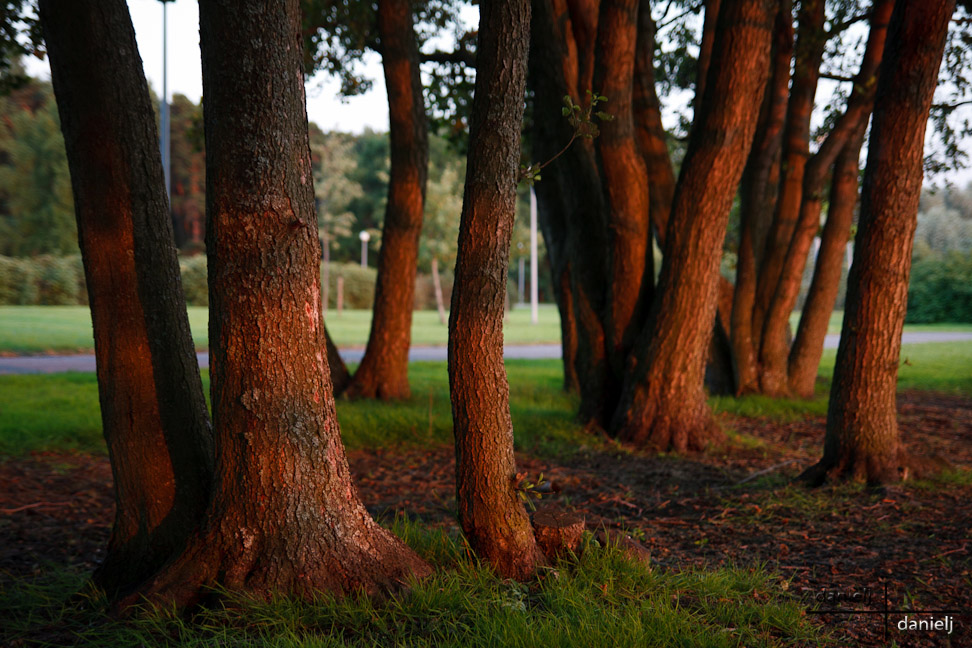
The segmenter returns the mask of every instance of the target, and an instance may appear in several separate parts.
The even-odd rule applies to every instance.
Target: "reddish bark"
[[[377,15],[389,108],[391,161],[387,204],[378,267],[372,323],[365,354],[345,394],[352,398],[403,399],[409,396],[408,365],[415,280],[427,176],[428,154],[427,120],[425,113],[418,52],[409,0],[379,0]]]
[[[896,381],[917,210],[922,181],[924,137],[954,0],[901,0],[896,3],[888,31],[888,47],[878,80],[872,134],[862,191],[862,200],[854,261],[848,280],[848,295],[830,398],[823,459],[802,476],[812,484],[835,478],[881,483],[899,481],[904,474],[905,463],[897,426]]]
[[[763,327],[761,350],[761,381],[765,394],[778,395],[788,392],[787,366],[789,337],[789,316],[796,302],[810,246],[819,226],[823,187],[829,170],[837,156],[859,125],[868,121],[872,105],[877,73],[884,47],[887,26],[894,0],[878,0],[873,7],[868,44],[845,111],[819,149],[809,160],[804,170],[802,196],[798,220],[793,230]]]
[[[782,139],[789,90],[790,70],[793,48],[793,29],[790,0],[780,0],[775,19],[771,78],[764,99],[753,145],[740,185],[740,239],[737,255],[737,271],[731,312],[730,343],[732,348],[737,396],[759,390],[757,358],[758,336],[752,323],[758,273],[766,233],[772,220],[776,198]]]
[[[528,516],[516,491],[512,425],[509,408],[509,389],[503,359],[503,316],[510,242],[514,219],[530,15],[529,0],[497,0],[481,4],[476,86],[472,109],[469,149],[449,326],[449,374],[456,449],[456,480],[458,515],[463,532],[476,553],[504,577],[527,578],[544,559],[537,545]]]
[[[140,589],[151,602],[183,606],[195,602],[209,587],[218,586],[262,596],[285,595],[312,598],[324,592],[373,592],[400,586],[409,576],[426,574],[429,568],[400,541],[375,523],[364,507],[351,480],[338,425],[324,347],[320,302],[320,251],[315,218],[299,38],[299,13],[297,1],[250,3],[245,12],[216,1],[200,2],[202,69],[206,97],[207,197],[212,359],[212,399],[217,447],[214,496],[203,523],[182,554]]]
[[[601,124],[599,136],[596,141],[608,215],[610,242],[610,264],[604,321],[611,378],[615,381],[620,377],[634,337],[643,325],[654,279],[652,271],[647,177],[648,171],[636,141],[632,107],[637,29],[638,0],[602,0],[596,46],[595,82],[599,93],[609,98],[609,109],[614,119]]]
[[[789,354],[788,373],[790,392],[797,396],[808,398],[813,396],[821,356],[830,318],[839,289],[842,264],[857,202],[859,186],[859,158],[866,128],[864,121],[838,157],[835,165],[829,201],[828,217],[823,231],[811,285],[803,308],[797,333]]]
[[[764,393],[781,394],[785,383],[786,340],[782,348],[772,340],[768,345],[763,334],[766,317],[778,287],[787,249],[797,222],[802,199],[804,173],[809,152],[810,120],[826,38],[823,28],[825,17],[823,0],[807,0],[800,3],[793,74],[783,139],[783,156],[779,195],[771,228],[767,237],[764,257],[759,269],[751,328],[761,341],[756,351],[760,368],[760,388]]]
[[[662,449],[684,450],[702,447],[718,434],[703,393],[703,376],[707,348],[716,312],[719,255],[728,219],[729,211],[752,141],[758,115],[752,98],[763,95],[769,64],[773,3],[761,0],[723,0],[702,109],[694,126],[678,184],[671,218],[680,225],[668,232],[659,283],[649,322],[639,336],[625,378],[621,401],[613,421],[613,430],[625,441]]]
[[[705,9],[702,35],[699,48],[697,80],[693,102],[693,109],[696,116],[700,113],[700,107],[704,94],[707,74],[711,61],[713,44],[715,39],[718,16],[722,0],[704,0]]]
[[[129,14],[122,0],[59,2],[44,0],[39,6],[72,181],[79,236],[92,317],[103,428],[113,472],[116,513],[106,558],[95,574],[95,582],[113,595],[151,574],[183,546],[194,526],[201,518],[210,494],[213,466],[212,436],[185,307],[163,179],[156,126]]]

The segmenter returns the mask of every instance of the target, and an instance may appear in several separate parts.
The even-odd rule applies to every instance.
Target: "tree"
[[[156,127],[130,18],[124,0],[40,1],[39,12],[49,53],[52,77],[71,175],[79,237],[92,316],[102,421],[114,478],[116,515],[106,558],[95,574],[95,582],[112,593],[124,590],[151,574],[181,549],[206,508],[213,474],[213,452],[211,431],[187,317],[165,193]]]
[[[0,252],[9,256],[31,256],[39,254],[69,254],[77,250],[77,235],[71,191],[70,175],[55,102],[48,84],[35,82],[37,96],[30,99],[41,102],[36,107],[22,104],[14,95],[2,99],[2,124],[0,128],[0,149],[3,161],[0,165],[0,196],[6,213],[0,215],[0,231],[4,234]]]
[[[458,515],[463,532],[476,553],[504,577],[527,578],[543,560],[527,514],[516,492],[512,425],[509,408],[509,389],[503,359],[503,326],[510,242],[514,218],[530,15],[529,0],[489,0],[481,5],[476,87],[473,103],[468,155],[449,328],[449,374],[456,449],[456,480]]]
[[[371,331],[363,358],[346,391],[350,398],[403,399],[410,395],[408,380],[408,357],[418,253],[418,241],[421,231],[428,170],[428,137],[420,70],[418,46],[412,22],[412,9],[410,0],[378,0],[377,22],[389,104],[391,163],[387,202],[379,257]]]
[[[181,554],[139,590],[150,600],[185,605],[197,600],[206,587],[215,585],[265,596],[277,594],[311,598],[323,591],[346,593],[361,590],[369,593],[400,586],[409,576],[427,574],[429,568],[399,540],[378,525],[366,511],[353,484],[341,440],[324,348],[324,330],[320,307],[320,258],[299,42],[300,18],[297,1],[250,3],[245,12],[216,0],[200,2],[201,50],[206,108],[204,118],[207,158],[207,250],[209,257],[212,400],[217,450],[214,493],[205,518]]]
[[[863,183],[861,211],[855,245],[855,257],[848,280],[848,294],[830,397],[823,459],[804,473],[803,478],[816,485],[829,478],[883,483],[898,481],[907,475],[907,459],[901,446],[897,424],[896,385],[902,329],[905,315],[912,246],[923,174],[922,167],[926,127],[950,19],[955,7],[955,0],[897,0],[888,30],[889,46],[877,85],[873,131]]]
[[[703,374],[716,306],[719,254],[733,198],[755,131],[757,113],[752,109],[754,97],[761,97],[767,78],[773,10],[771,2],[759,0],[722,0],[701,109],[695,121],[675,193],[670,222],[679,224],[667,230],[662,266],[648,323],[640,332],[627,367],[621,399],[612,426],[619,439],[661,449],[702,449],[716,432],[703,392]]]

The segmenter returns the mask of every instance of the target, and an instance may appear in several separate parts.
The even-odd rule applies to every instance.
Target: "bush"
[[[29,260],[36,267],[37,291],[37,304],[44,305],[73,305],[79,303],[79,284],[78,269],[71,257],[56,257],[44,255]]]
[[[343,307],[347,309],[371,309],[373,305],[377,271],[372,267],[362,268],[359,264],[331,262],[329,266],[329,279],[328,308],[336,308],[337,300],[337,281],[339,276],[344,278],[343,297]],[[323,263],[321,269],[323,283],[324,271]]]
[[[37,303],[37,272],[30,259],[26,259],[6,257],[0,257],[0,304],[7,305],[29,305]]]
[[[909,290],[906,323],[935,323],[940,322],[963,323],[972,323],[972,258],[967,254],[953,252],[945,255],[933,254],[924,255],[913,262]]]
[[[207,259],[203,254],[189,257],[182,257],[179,262],[184,293],[187,304],[193,306],[208,306],[208,286]]]

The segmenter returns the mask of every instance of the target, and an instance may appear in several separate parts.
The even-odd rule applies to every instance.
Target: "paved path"
[[[72,371],[81,372],[95,372],[95,355],[72,355],[70,356],[34,356],[0,357],[0,374],[32,374],[55,373]],[[541,344],[539,345],[512,345],[505,348],[504,356],[509,359],[556,359],[561,357],[561,345]],[[972,341],[972,332],[912,332],[903,333],[903,344],[932,343],[940,343],[960,341]],[[420,347],[412,347],[409,354],[410,361],[445,361],[447,357],[446,347]],[[363,355],[363,349],[342,349],[341,354],[346,362],[358,363]],[[839,335],[833,334],[826,337],[825,348],[836,348],[839,340]],[[198,355],[200,367],[208,367],[209,353],[201,351]]]

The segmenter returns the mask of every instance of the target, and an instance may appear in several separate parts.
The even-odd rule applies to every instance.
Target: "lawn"
[[[83,306],[0,306],[0,353],[26,354],[91,352],[93,348],[89,309]],[[555,304],[541,304],[539,310],[539,323],[532,325],[529,307],[517,306],[510,311],[504,330],[506,344],[556,344],[560,342],[560,323]],[[363,347],[367,342],[371,318],[371,310],[346,310],[339,314],[330,310],[326,319],[328,330],[339,347]],[[447,342],[447,327],[441,324],[435,311],[417,311],[413,313],[412,343],[417,346],[445,346]],[[201,307],[189,307],[188,312],[195,345],[200,351],[208,347],[208,309]],[[972,324],[905,325],[905,331],[972,331]],[[843,313],[838,311],[831,316],[829,333],[839,333]],[[799,313],[794,313],[790,320],[795,328],[799,320]]]
[[[93,346],[89,308],[83,306],[0,306],[0,352],[20,354],[92,352]],[[532,325],[530,307],[516,307],[510,311],[504,330],[507,344],[560,343],[560,327],[559,316],[554,305],[544,304],[539,307],[539,322]],[[342,347],[364,347],[367,342],[371,319],[371,310],[346,310],[339,314],[333,310],[328,313],[326,324],[336,344]],[[436,311],[417,311],[413,313],[412,344],[419,346],[446,346],[448,337],[447,326],[441,324]],[[203,307],[189,307],[188,312],[195,345],[200,351],[208,348],[208,309]]]
[[[411,399],[392,404],[338,400],[337,409],[354,479],[369,510],[437,568],[434,576],[404,593],[380,600],[366,598],[256,601],[225,593],[224,605],[200,611],[189,620],[158,611],[121,622],[106,621],[103,599],[85,585],[95,557],[106,541],[112,517],[110,472],[101,434],[94,374],[0,375],[0,485],[0,608],[0,646],[27,640],[52,645],[113,646],[483,646],[787,646],[884,645],[881,616],[820,616],[811,597],[822,588],[888,584],[892,607],[967,607],[970,598],[962,576],[971,567],[966,544],[972,515],[964,504],[972,494],[972,450],[965,441],[972,428],[972,342],[904,346],[901,367],[902,409],[909,448],[927,443],[947,455],[953,467],[942,475],[876,493],[851,485],[808,492],[791,481],[820,455],[827,386],[835,352],[825,353],[818,393],[812,400],[711,399],[728,438],[705,454],[684,456],[641,453],[584,430],[575,419],[576,399],[563,393],[561,363],[554,360],[507,360],[518,469],[532,476],[541,472],[557,487],[541,501],[583,512],[589,527],[579,556],[542,570],[537,578],[522,584],[498,578],[472,558],[455,525],[451,418],[445,362],[410,364]],[[601,528],[628,535],[645,548],[639,559],[598,535]],[[899,633],[892,638],[901,645],[922,645]],[[962,625],[954,641],[972,638]]]

